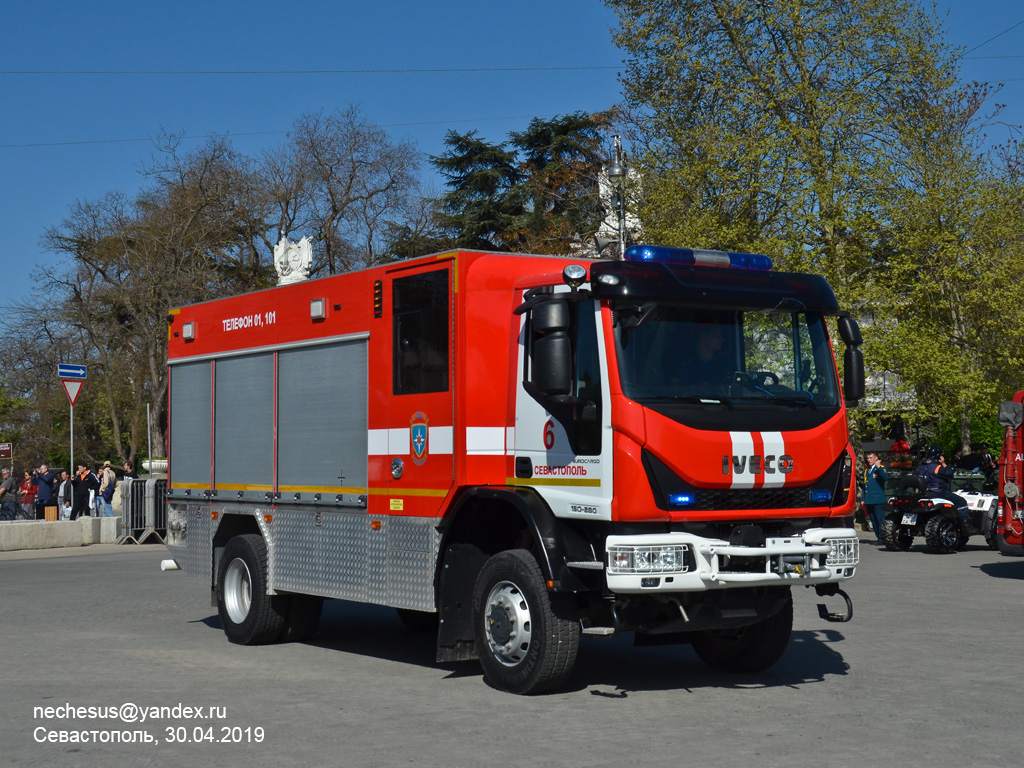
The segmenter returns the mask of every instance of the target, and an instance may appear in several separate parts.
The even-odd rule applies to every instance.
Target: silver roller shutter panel
[[[306,500],[316,491],[322,492],[324,501],[336,501],[335,495],[325,489],[343,489],[341,503],[354,503],[353,494],[365,494],[367,482],[367,341],[361,340],[281,351],[278,362],[278,479],[283,501],[293,500],[297,491]]]
[[[177,364],[170,367],[170,479],[173,484],[209,489],[211,481],[211,363],[207,361]]]
[[[215,371],[215,485],[219,499],[265,499],[273,484],[273,407],[274,361],[273,352],[217,360]]]

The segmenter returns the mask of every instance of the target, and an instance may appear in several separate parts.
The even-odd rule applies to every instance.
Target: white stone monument
[[[279,241],[274,248],[274,262],[278,277],[278,284],[283,285],[305,281],[308,277],[312,259],[312,244],[309,237],[304,237],[298,242],[292,242],[282,233]]]

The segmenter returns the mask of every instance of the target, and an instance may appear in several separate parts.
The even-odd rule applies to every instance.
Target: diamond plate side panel
[[[436,609],[434,597],[433,576],[433,558],[430,552],[389,551],[387,565],[387,605],[423,611],[432,611]]]
[[[203,577],[212,583],[212,546],[211,521],[208,506],[196,504],[181,504],[171,503],[172,512],[185,526],[184,534],[179,539],[185,541],[183,546],[168,547],[171,554],[186,575]]]
[[[366,543],[369,520],[364,512],[344,512],[321,508],[276,509],[271,524],[260,523],[270,542],[271,572],[272,589],[367,602]]]
[[[270,585],[272,589],[314,594],[323,594],[316,589],[320,581],[320,554],[322,550],[321,529],[315,525],[314,513],[303,510],[279,510],[274,513],[272,524],[263,526],[268,537],[270,556]]]
[[[357,513],[330,511],[323,515],[323,554],[321,558],[323,584],[325,590],[324,595],[363,602],[369,602],[367,567],[368,554],[367,537],[370,532],[370,522],[365,512]]]
[[[408,550],[422,552],[431,552],[432,533],[435,529],[433,519],[415,518],[391,517],[388,522],[387,546],[389,550]]]
[[[426,611],[436,610],[434,583],[436,556],[435,538],[439,540],[434,519],[392,517],[387,522],[387,543],[386,604],[398,607]]]
[[[223,512],[254,514],[268,544],[270,588],[274,591],[293,592],[428,611],[435,610],[434,580],[440,536],[432,519],[385,517],[371,518],[364,513],[320,508],[278,508],[272,512],[272,522],[267,523],[262,515],[272,510],[238,507]],[[380,523],[379,530],[373,530],[370,524],[375,521]]]

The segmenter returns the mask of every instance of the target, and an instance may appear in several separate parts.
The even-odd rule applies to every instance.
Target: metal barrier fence
[[[123,533],[119,538],[117,543],[145,543],[151,538],[155,538],[161,544],[165,543],[167,522],[166,479],[155,479],[139,478],[123,480],[121,486],[121,512]]]

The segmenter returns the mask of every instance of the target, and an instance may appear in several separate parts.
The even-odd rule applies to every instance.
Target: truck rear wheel
[[[691,641],[696,654],[711,668],[728,672],[745,673],[761,671],[773,665],[783,655],[791,636],[793,620],[792,596],[788,594],[783,608],[776,614],[755,624],[740,628],[702,631],[694,634]]]
[[[246,645],[274,643],[281,635],[286,623],[288,604],[287,597],[267,595],[268,559],[266,545],[261,536],[254,534],[245,534],[229,539],[218,566],[217,594],[218,612],[223,630],[231,642]]]
[[[912,530],[905,528],[892,519],[888,518],[883,521],[881,529],[881,535],[887,549],[891,551],[907,551],[912,545],[914,537]]]
[[[936,514],[928,520],[925,526],[925,531],[926,548],[931,552],[945,554],[951,553],[957,550],[960,538],[960,527],[958,521],[951,516]]]
[[[580,623],[555,616],[539,564],[527,550],[517,549],[498,553],[487,560],[477,578],[474,591],[474,630],[477,652],[487,680],[499,689],[518,694],[531,694],[558,687],[568,678],[576,659],[580,636]]]

